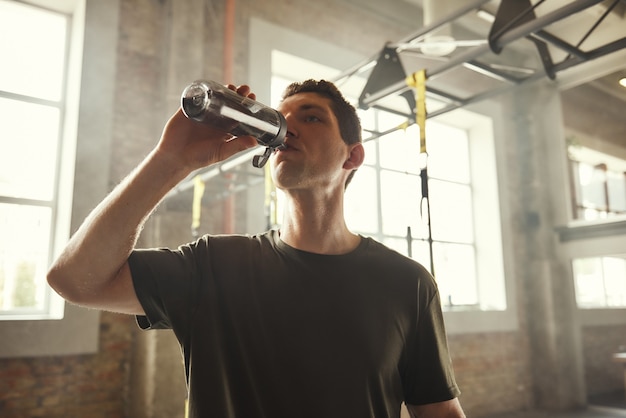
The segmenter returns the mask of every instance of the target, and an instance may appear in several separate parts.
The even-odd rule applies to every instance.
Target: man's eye
[[[314,115],[308,115],[306,116],[305,117],[305,121],[308,122],[317,122],[321,120],[316,116]]]

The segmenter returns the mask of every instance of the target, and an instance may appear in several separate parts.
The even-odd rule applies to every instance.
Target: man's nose
[[[296,127],[295,120],[294,116],[290,113],[284,115],[287,126],[286,138],[287,137],[297,137],[297,132]]]

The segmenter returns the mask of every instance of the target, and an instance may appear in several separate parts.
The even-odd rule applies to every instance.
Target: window
[[[0,319],[8,319],[58,316],[52,293],[45,282],[45,274],[49,265],[54,239],[60,175],[59,171],[65,109],[65,91],[69,38],[69,18],[64,14],[13,1],[0,0],[0,54],[2,61],[0,68],[0,155],[0,257]]]
[[[472,171],[470,165],[470,138],[467,130],[429,119],[427,126],[429,203],[430,207],[430,232],[428,226],[427,200],[423,199],[420,172],[421,161],[418,126],[412,126],[405,130],[399,130],[366,143],[367,160],[347,190],[346,208],[348,224],[357,232],[373,236],[391,248],[418,261],[434,273],[440,290],[444,310],[479,310],[504,309],[506,305],[504,291],[494,297],[482,296],[479,282],[474,209],[476,205],[472,183]],[[391,126],[399,126],[403,121],[400,117],[380,110],[370,110],[362,115],[364,125],[374,123],[376,131],[385,131]],[[501,272],[498,276],[482,276],[483,280],[503,281],[503,276]],[[429,244],[429,234],[433,241],[432,248]]]
[[[589,220],[603,219],[626,214],[626,160],[581,146],[569,145],[568,151],[572,180],[573,211],[574,219]]]
[[[595,257],[574,259],[572,263],[574,275],[577,303],[579,307],[584,309],[603,308],[622,308],[626,307],[626,256],[604,256],[600,257]]]
[[[497,197],[495,167],[485,163],[487,155],[494,159],[493,149],[479,141],[489,141],[492,135],[484,131],[471,135],[471,129],[454,126],[444,121],[429,120],[427,124],[429,184],[433,264],[444,307],[446,311],[489,310],[503,310],[507,307],[503,272],[500,234]],[[414,259],[430,269],[429,231],[421,188],[419,129],[415,125],[368,141],[369,133],[364,133],[366,159],[346,191],[346,217],[349,227],[355,232],[374,237],[389,247]],[[271,105],[276,106],[284,89],[290,82],[310,77],[332,79],[337,70],[278,51],[272,51],[272,62]],[[405,122],[407,118],[383,110],[371,109],[360,112],[363,128],[371,132],[384,132]],[[362,86],[341,85],[341,89],[348,99],[355,102]],[[473,176],[477,176],[482,183],[482,200],[474,196]],[[274,221],[281,220],[282,194],[278,192]],[[474,230],[478,225],[486,225],[481,232],[482,240],[476,237]],[[301,74],[294,74],[295,69],[307,69]],[[481,161],[473,167],[472,160]],[[482,219],[476,212],[484,214]]]
[[[374,236],[388,246],[406,255],[411,256],[431,270],[427,213],[421,190],[419,136],[417,125],[405,130],[400,130],[376,139],[370,144],[366,144],[369,157],[347,192],[347,220],[355,231]],[[443,304],[450,309],[456,306],[478,306],[472,209],[472,198],[467,135],[463,130],[443,124],[429,121],[427,127],[428,149],[429,187],[433,260]],[[391,124],[397,126],[403,122],[399,117],[382,111],[371,110],[364,114],[364,118],[375,116],[379,131]],[[369,196],[374,201],[367,205],[362,204],[362,196]],[[377,185],[381,191],[372,192],[372,185]]]

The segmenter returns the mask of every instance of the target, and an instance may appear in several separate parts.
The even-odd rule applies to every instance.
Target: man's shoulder
[[[271,245],[275,242],[274,231],[271,230],[256,234],[206,234],[201,237],[191,245],[204,246],[248,246]]]
[[[363,239],[367,240],[366,251],[366,255],[369,257],[382,258],[390,262],[410,266],[424,268],[419,262],[382,243],[371,237],[366,237]]]
[[[401,273],[428,279],[432,277],[427,268],[419,262],[401,253],[370,237],[366,237],[367,244],[363,253],[366,264],[372,266],[376,265],[395,273]]]
[[[213,259],[219,259],[223,257],[223,261],[232,259],[234,257],[241,261],[241,254],[246,254],[251,256],[256,253],[261,254],[269,251],[273,251],[276,245],[275,239],[273,231],[269,231],[257,234],[206,234],[202,236],[195,241],[180,247],[183,252],[189,251],[194,254],[199,255],[203,254]]]

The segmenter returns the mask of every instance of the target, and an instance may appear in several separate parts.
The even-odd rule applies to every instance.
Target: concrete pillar
[[[563,136],[561,109],[558,92],[552,84],[546,82],[519,89],[506,100],[510,106],[507,110],[507,119],[511,126],[511,137],[507,139],[509,151],[509,161],[516,190],[510,189],[512,205],[517,213],[515,240],[515,254],[518,283],[524,312],[522,322],[527,328],[530,342],[535,401],[537,408],[551,410],[567,410],[581,408],[586,404],[583,369],[580,327],[577,321],[577,311],[569,262],[561,256],[554,228],[562,224],[567,205],[558,190],[566,187],[560,162],[566,150],[559,146]]]

